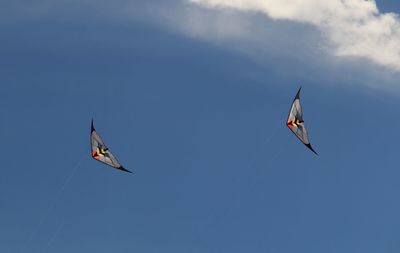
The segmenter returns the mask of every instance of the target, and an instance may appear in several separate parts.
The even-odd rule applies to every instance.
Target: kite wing
[[[91,142],[92,156],[94,159],[106,164],[112,167],[123,171],[133,173],[122,166],[114,155],[110,152],[108,148],[104,143],[102,139],[96,131],[93,124],[93,120],[92,119],[91,128]]]
[[[294,99],[288,116],[287,123],[288,128],[298,137],[299,140],[313,152],[318,155],[314,149],[312,147],[309,141],[308,135],[305,126],[303,118],[303,114],[300,102],[300,97],[299,97],[301,89],[301,87],[300,87]]]

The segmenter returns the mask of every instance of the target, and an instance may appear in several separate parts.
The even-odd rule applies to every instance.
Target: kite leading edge
[[[133,173],[122,166],[114,155],[110,152],[108,148],[104,143],[102,139],[96,131],[94,127],[93,121],[92,119],[91,126],[91,144],[92,154],[91,152],[92,157],[96,160],[106,164],[116,169],[118,169],[126,172]]]
[[[294,99],[290,109],[287,121],[287,125],[290,130],[296,135],[299,140],[313,152],[317,155],[318,155],[314,149],[312,147],[309,141],[307,130],[306,130],[303,118],[303,114],[300,102],[300,95],[301,87],[300,87]]]

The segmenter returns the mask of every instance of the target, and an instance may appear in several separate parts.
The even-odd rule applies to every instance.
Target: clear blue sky
[[[0,34],[0,116],[1,163],[0,192],[0,253],[88,253],[130,252],[151,253],[259,253],[263,252],[286,253],[394,253],[400,251],[399,148],[399,87],[390,87],[399,77],[397,72],[365,61],[329,56],[322,50],[313,50],[315,44],[306,42],[317,40],[318,32],[305,25],[269,20],[265,17],[250,16],[248,22],[266,22],[276,38],[262,53],[262,59],[244,51],[247,41],[228,43],[199,38],[153,20],[144,1],[133,1],[132,18],[123,7],[127,1],[118,0],[114,3],[61,1],[56,5],[44,0],[36,4],[1,3]],[[321,156],[316,156],[300,143],[284,125],[292,99],[301,84],[303,88],[301,98],[312,145]],[[123,165],[136,174],[121,173],[91,159],[89,143],[90,122],[93,116],[98,131]],[[297,37],[299,47],[279,50],[273,45],[290,46],[294,38],[278,31],[300,31],[305,37]],[[387,0],[377,2],[382,12],[400,12],[400,5]],[[180,5],[179,1],[170,1],[171,6]],[[159,5],[167,9],[168,1]],[[376,86],[364,85],[376,81]]]

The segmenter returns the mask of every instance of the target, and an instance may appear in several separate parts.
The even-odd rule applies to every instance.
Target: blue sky
[[[61,1],[55,4],[45,0],[31,5],[19,2],[2,7],[0,60],[2,89],[0,93],[2,173],[0,180],[0,251],[14,253],[59,252],[104,252],[181,253],[303,252],[352,253],[399,252],[400,220],[398,153],[399,94],[397,69],[366,58],[337,56],[324,46],[324,35],[313,26],[288,20],[274,20],[259,13],[215,9],[177,1],[121,1],[112,3],[88,1],[83,4],[77,1]],[[304,147],[284,125],[292,99],[301,84],[303,88],[302,102],[311,142],[320,156],[316,156]],[[136,172],[132,175],[115,171],[91,159],[89,147],[90,121],[93,117],[100,134],[126,168]],[[400,13],[400,5],[389,1],[378,1],[379,11]],[[224,31],[225,21],[247,29]]]

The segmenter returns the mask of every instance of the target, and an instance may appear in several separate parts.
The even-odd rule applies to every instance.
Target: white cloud
[[[31,5],[18,1],[0,8],[0,26],[11,27],[13,22],[22,24],[36,20],[83,23],[88,21],[121,24],[142,24],[162,28],[173,34],[183,35],[213,44],[223,50],[232,50],[246,56],[248,60],[260,67],[261,71],[242,71],[241,75],[255,77],[262,73],[272,73],[288,83],[322,83],[326,85],[360,85],[388,91],[399,91],[398,81],[400,77],[400,51],[399,18],[394,14],[381,14],[377,8],[375,2],[359,0],[203,0],[156,0],[152,1],[142,0],[117,0],[111,4],[104,0],[61,0],[56,2],[48,0],[40,0]],[[108,40],[104,35],[90,38],[113,48],[115,40]],[[127,50],[132,46],[127,41],[124,46]],[[257,78],[264,84],[265,77]]]
[[[215,9],[229,9],[246,12],[262,13],[275,20],[285,20],[309,24],[319,29],[326,38],[325,48],[329,49],[336,56],[356,57],[363,58],[398,71],[400,70],[400,21],[397,15],[393,13],[381,13],[378,9],[375,1],[359,0],[328,0],[324,1],[318,0],[240,0],[188,0],[192,3],[202,6]],[[238,35],[238,31],[243,31],[243,27],[239,26],[234,34]],[[237,26],[235,25],[229,25],[228,28]],[[228,35],[232,34],[232,31],[228,31]]]

